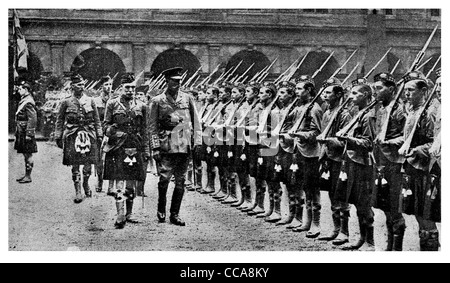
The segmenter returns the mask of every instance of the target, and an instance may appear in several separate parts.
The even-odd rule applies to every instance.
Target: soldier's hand
[[[58,147],[62,149],[63,148],[63,144],[62,139],[56,139],[56,143]]]
[[[26,141],[31,141],[33,137],[31,136],[26,135],[25,138]]]
[[[101,145],[103,141],[103,137],[102,136],[98,136],[97,139],[98,144]]]
[[[148,153],[144,153],[144,154],[143,158],[144,162],[148,162],[150,159],[150,155]]]
[[[158,150],[154,150],[152,153],[153,158],[155,161],[156,162],[160,162],[161,160],[160,151]]]

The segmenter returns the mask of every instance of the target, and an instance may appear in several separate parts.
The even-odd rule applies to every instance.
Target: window
[[[430,9],[430,13],[432,17],[440,17],[440,9]]]

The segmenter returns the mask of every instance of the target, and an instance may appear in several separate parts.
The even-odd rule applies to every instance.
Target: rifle
[[[378,66],[388,54],[392,48],[389,48],[387,51],[381,58],[373,67],[372,69],[368,71],[368,72],[364,77],[364,79],[367,79],[370,75]]]
[[[201,118],[201,122],[203,123],[207,123],[206,122],[211,114],[212,114],[215,108],[220,102],[219,100],[215,102],[214,103],[214,104],[210,111],[205,114],[206,116]],[[205,109],[206,111],[206,108]]]
[[[221,113],[222,109],[226,108],[232,101],[231,98],[229,101],[222,105],[221,109],[220,109],[215,113],[214,114],[211,119],[210,117],[209,120],[204,123],[209,126],[219,115]]]
[[[144,70],[142,70],[136,77],[133,83],[134,84],[138,83],[137,82],[140,78],[144,72]]]
[[[344,85],[347,81],[353,74],[356,70],[359,65],[359,63],[356,64],[356,65],[344,80],[342,81],[341,86],[345,86]]]
[[[419,70],[425,66],[432,58],[431,56],[430,58],[429,58],[419,66],[418,65],[417,70]]]
[[[220,63],[207,77],[196,86],[197,88],[206,83],[207,83],[214,73],[217,72],[218,68],[219,70]]]
[[[377,138],[380,142],[384,142],[385,140],[390,117],[398,102],[404,89],[405,85],[404,79],[402,78],[397,84],[401,84],[400,88],[399,88],[395,97],[391,103],[387,106],[387,118],[381,128],[381,130]],[[431,40],[434,35],[436,31],[438,26],[436,26],[432,33],[423,47],[421,51],[417,54],[415,59],[414,60],[407,73],[407,74],[415,70],[420,63],[420,62],[423,58],[426,50],[431,41]]]
[[[233,68],[231,68],[232,70],[227,76],[224,80],[225,83],[233,74],[234,74],[241,64],[242,64],[243,60],[242,60]]]
[[[308,105],[305,106],[306,109],[303,112],[301,117],[296,122],[291,129],[287,131],[288,134],[295,135],[298,129],[301,125],[306,117],[310,115],[309,114],[313,107],[315,103],[319,98],[321,94],[321,92],[319,92]]]
[[[347,136],[349,131],[358,123],[363,116],[375,106],[375,105],[379,102],[375,100],[370,103],[370,104],[360,111],[358,113],[346,126],[336,133],[336,137],[345,137]]]
[[[402,59],[399,59],[394,66],[390,72],[390,74],[393,74],[396,69],[398,66],[401,60]]]
[[[403,156],[407,157],[411,144],[413,138],[416,130],[423,116],[426,115],[426,112],[431,103],[433,97],[434,97],[437,86],[437,83],[433,88],[432,92],[428,98],[427,99],[425,103],[419,111],[418,117],[415,122],[411,132],[410,133],[403,144],[398,151],[400,155],[405,155]]]
[[[321,134],[320,134],[315,138],[318,140],[325,140],[328,136],[337,118],[342,112],[348,103],[352,100],[351,97],[348,97],[339,107],[336,111],[331,118],[329,122]]]
[[[197,76],[198,73],[201,69],[201,65],[192,76],[184,83],[182,87],[187,87],[191,82],[195,76]]]
[[[285,121],[291,110],[298,101],[300,97],[296,97],[287,107],[286,109],[283,109],[283,113],[281,117],[279,122],[276,127],[271,133],[271,135],[280,135],[280,132]]]
[[[309,51],[308,51],[296,67],[289,73],[288,74],[282,81],[288,81],[293,77],[296,72],[300,67],[303,63],[309,53]]]
[[[264,123],[261,123],[258,127],[256,131],[258,133],[263,133],[263,129],[267,126],[266,125],[268,117],[270,114],[270,112],[275,104],[278,100],[279,99],[279,95],[277,94],[275,98],[271,101],[263,111],[264,111],[263,113],[264,115],[262,121],[264,121]],[[268,111],[265,111],[266,110]]]
[[[256,98],[252,104],[251,104],[247,110],[242,116],[240,119],[240,120],[237,121],[235,125],[238,126],[240,126],[244,122],[246,117],[251,111],[255,105],[259,102],[259,98]]]
[[[341,72],[343,68],[350,60],[358,50],[357,48],[348,58],[343,64],[343,65],[336,70],[331,76],[330,78],[334,77]]]
[[[441,58],[441,55],[440,55],[433,66],[429,71],[426,76],[427,79],[432,72],[433,72]]]
[[[330,60],[334,53],[334,50],[327,58],[319,68],[320,69],[317,69],[313,75],[312,74],[311,79],[314,79],[317,74],[321,71],[322,71],[322,70],[329,60]]]
[[[238,81],[241,80],[243,77],[244,79],[244,77],[248,72],[255,64],[256,63],[252,63],[250,67],[242,74],[236,79],[236,83],[240,82]]]
[[[267,76],[270,69],[274,64],[277,60],[278,58],[279,57],[275,58],[273,62],[268,66],[265,69],[261,74],[261,77],[257,78],[256,81],[258,83],[262,82]]]

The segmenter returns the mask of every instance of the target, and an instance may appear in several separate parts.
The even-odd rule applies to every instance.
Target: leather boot
[[[31,178],[31,174],[34,163],[32,162],[26,162],[25,167],[26,168],[24,177],[21,178],[17,181],[20,183],[28,183],[32,182]]]
[[[103,169],[100,167],[103,165],[96,166],[97,168],[97,184],[95,190],[97,192],[102,192],[103,188]]]
[[[124,202],[123,200],[121,201],[116,201],[117,217],[117,218],[114,225],[116,228],[117,229],[123,229],[126,223],[126,219],[124,211]]]
[[[274,204],[275,204],[274,200],[273,193],[269,193],[269,209],[265,209],[264,204],[263,202],[263,205],[264,213],[260,214],[255,217],[259,218],[265,218],[271,215],[274,209]]]
[[[266,222],[274,223],[280,220],[281,220],[281,199],[279,195],[277,194],[275,195],[274,196],[274,208],[272,213],[267,217],[265,219]]]
[[[147,197],[147,196],[144,192],[144,185],[145,185],[144,181],[136,181],[136,196],[141,197]]]
[[[362,219],[358,219],[360,231],[360,236],[359,240],[355,243],[348,246],[341,248],[344,250],[356,250],[362,247],[362,246],[366,241],[367,230],[366,229],[366,225],[364,224]]]
[[[227,186],[228,181],[223,177],[221,177],[220,180],[220,185],[221,187],[217,194],[214,194],[213,197],[214,199],[221,200],[227,197],[228,193],[228,189]]]
[[[303,222],[303,212],[304,208],[303,201],[299,202],[301,203],[296,203],[295,206],[295,213],[294,218],[290,224],[285,228],[287,229],[292,229],[297,228],[302,226]]]
[[[333,229],[330,234],[323,236],[318,238],[319,240],[330,241],[335,239],[339,234],[339,233],[341,226],[341,222],[339,210],[334,210],[332,214],[333,225],[334,225]]]
[[[201,194],[210,194],[215,193],[215,172],[213,171],[211,172],[207,171],[207,183],[206,188],[202,188],[200,191]]]
[[[80,203],[84,200],[83,199],[81,192],[80,175],[74,175],[73,178],[74,185],[75,189],[75,193],[76,193],[74,201],[76,203]]]
[[[92,197],[92,193],[91,191],[88,183],[90,175],[86,174],[83,174],[83,187],[85,194],[86,197],[88,198]]]
[[[27,170],[27,163],[25,160],[25,172],[24,176],[17,178],[16,181],[19,182],[23,179],[25,178]]]
[[[373,224],[367,224],[366,227],[366,240],[362,247],[360,249],[363,251],[375,251],[374,234],[374,229]]]
[[[167,192],[168,186],[168,182],[166,181],[161,181],[159,182],[158,183],[158,197],[157,212],[157,216],[159,223],[161,223],[165,222],[166,214]]]
[[[300,232],[307,231],[311,228],[312,216],[312,207],[309,205],[307,205],[306,210],[306,221],[303,222],[302,226],[295,228],[291,231],[297,232]]]
[[[134,200],[132,199],[127,199],[126,202],[126,213],[125,218],[126,216],[126,222],[131,223],[140,223],[137,220],[132,218],[132,213]]]
[[[116,181],[112,180],[109,180],[108,183],[107,195],[110,196],[114,196],[114,191],[113,193],[114,187],[114,182]]]
[[[239,201],[237,198],[237,185],[236,178],[231,178],[228,182],[228,189],[229,193],[227,198],[222,201],[223,204],[233,204],[239,202]]]
[[[193,172],[192,170],[188,170],[187,173],[187,177],[184,184],[187,191],[193,191],[195,190],[193,186],[192,181]]]
[[[284,225],[288,224],[292,222],[296,213],[296,205],[293,199],[290,199],[289,202],[289,209],[287,217],[284,219],[282,219],[276,223],[276,226]]]
[[[421,230],[419,231],[420,245],[420,250],[423,251],[438,251],[440,246],[439,241],[439,233],[437,229],[436,229],[428,231],[429,230]]]
[[[254,204],[252,200],[252,194],[250,186],[248,186],[244,192],[245,194],[245,200],[244,204],[240,207],[238,207],[242,212],[246,212],[250,211],[256,207],[256,200]]]
[[[340,229],[339,233],[337,237],[332,243],[334,245],[338,245],[336,246],[342,245],[349,242],[349,231],[348,227],[349,221],[349,212],[342,212],[340,216]]]
[[[246,213],[251,216],[256,215],[263,214],[264,212],[264,202],[265,192],[265,188],[259,188],[261,189],[257,189],[255,197],[255,203],[254,208]],[[246,210],[241,210],[244,211]]]
[[[202,188],[202,172],[201,168],[199,169],[195,169],[195,181],[194,188],[197,192],[201,192]]]
[[[393,245],[392,250],[397,251],[402,251],[403,246],[403,242],[404,234],[405,230],[403,229],[399,229],[401,230],[395,231],[395,235],[393,232]]]
[[[312,224],[306,235],[307,238],[315,238],[319,236],[321,232],[320,222],[321,210],[319,209],[313,209],[312,212]]]
[[[393,225],[391,223],[387,223],[387,246],[385,250],[383,251],[391,251],[393,250],[394,238],[393,229]]]

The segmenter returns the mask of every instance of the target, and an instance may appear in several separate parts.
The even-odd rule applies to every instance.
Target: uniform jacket
[[[264,107],[260,113],[258,120],[258,130],[257,128],[259,143],[261,147],[263,147],[274,148],[272,149],[278,148],[279,145],[278,140],[278,136],[271,136],[270,134],[277,126],[280,121],[281,115],[281,110],[276,103],[269,110],[269,107]],[[276,151],[274,155],[277,153]]]
[[[247,116],[244,123],[245,129],[246,127],[245,134],[245,138],[246,142],[250,145],[257,145],[258,143],[258,136],[256,132],[258,125],[259,116],[264,107],[263,106],[260,102],[259,102],[254,105],[254,106],[250,111]]]
[[[74,134],[80,130],[86,131],[91,138],[95,138],[103,136],[103,134],[97,109],[93,99],[83,94],[79,99],[72,95],[72,96],[62,101],[60,105],[57,117],[55,129],[55,139],[59,139]]]
[[[321,147],[319,159],[327,157],[335,161],[339,162],[343,160],[343,155],[345,147],[345,142],[340,141],[335,137],[337,132],[348,124],[352,118],[348,110],[344,109],[343,110],[338,117],[337,115],[335,122],[329,131],[328,138],[333,140],[329,143],[324,143]],[[322,130],[326,128],[330,121],[332,117],[339,108],[339,105],[333,109],[329,109],[324,113],[322,123]]]
[[[373,141],[375,137],[375,114],[373,109],[362,116],[356,124],[348,133],[348,138],[346,146],[346,154],[353,162],[358,163],[364,165],[371,166],[374,164],[373,151]]]
[[[37,115],[35,107],[35,101],[31,95],[27,95],[20,100],[15,116],[17,127],[16,127],[19,134],[24,133],[28,136],[33,137],[35,136],[35,132],[37,121]]]
[[[151,143],[152,149],[158,149],[163,153],[187,153],[191,145],[191,139],[193,133],[194,137],[194,145],[202,145],[202,130],[200,122],[193,98],[189,94],[179,91],[175,101],[170,95],[165,92],[155,97],[151,101],[149,115],[149,134],[151,138]]]

